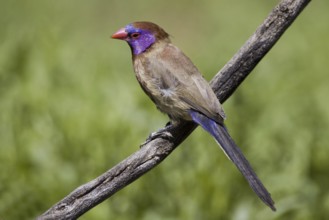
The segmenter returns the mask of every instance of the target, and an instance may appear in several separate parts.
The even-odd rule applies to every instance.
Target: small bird
[[[219,101],[210,86],[190,59],[177,47],[172,44],[167,33],[162,28],[155,24],[150,22],[136,22],[129,24],[112,35],[112,38],[126,41],[131,48],[134,71],[137,79],[140,85],[145,92],[155,104],[160,111],[168,115],[170,119],[170,126],[174,126],[181,120],[193,121],[199,125],[213,136],[226,155],[236,166],[246,179],[250,186],[262,201],[274,211],[276,210],[275,206],[270,194],[259,179],[249,163],[241,151],[230,136],[224,124],[225,114]]]

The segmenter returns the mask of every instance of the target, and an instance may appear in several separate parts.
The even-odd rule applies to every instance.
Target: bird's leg
[[[164,128],[162,128],[155,132],[152,132],[146,140],[145,142],[140,145],[141,148],[153,140],[157,138],[161,138],[169,140],[171,140],[173,137],[170,131],[176,126],[170,122],[168,122]]]

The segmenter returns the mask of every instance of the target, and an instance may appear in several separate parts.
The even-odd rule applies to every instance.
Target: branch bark
[[[36,219],[75,219],[114,194],[153,168],[166,158],[179,144],[185,140],[188,136],[197,126],[192,122],[183,122],[176,127],[167,131],[172,134],[173,138],[169,140],[160,138],[155,139],[145,145],[139,150],[97,178],[79,187],[72,192]],[[215,76],[210,83],[218,98],[222,103],[231,95],[278,40],[311,0],[282,0],[272,11],[262,24],[258,27],[256,31],[233,57]]]

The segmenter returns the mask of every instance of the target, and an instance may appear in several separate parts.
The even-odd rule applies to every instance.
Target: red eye
[[[131,37],[135,39],[139,38],[140,34],[140,33],[135,32],[137,33],[133,33],[132,32]]]

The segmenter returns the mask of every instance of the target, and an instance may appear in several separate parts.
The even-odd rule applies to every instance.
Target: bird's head
[[[135,22],[130,24],[129,24],[123,28],[122,28],[112,35],[112,38],[126,41],[129,45],[131,49],[133,54],[136,55],[140,54],[144,52],[155,43],[159,41],[164,40],[169,42],[169,36],[162,28],[155,24],[150,22]]]

